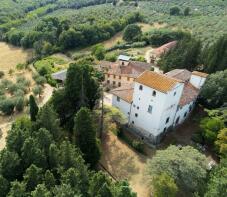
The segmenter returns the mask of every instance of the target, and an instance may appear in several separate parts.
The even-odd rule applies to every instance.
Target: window
[[[107,84],[110,84],[110,80],[107,80]]]
[[[115,83],[117,82],[113,81],[113,85],[117,84]]]
[[[130,79],[130,77],[127,77],[127,81],[131,80]]]
[[[136,107],[135,103],[134,105],[133,103],[133,107]]]
[[[108,79],[110,76],[110,74],[108,74]]]
[[[139,90],[143,90],[143,86],[141,84],[139,87]]]
[[[121,82],[118,82],[118,86],[120,87],[121,86]]]
[[[176,94],[176,92],[174,92],[174,97]]]
[[[116,77],[114,74],[113,76],[114,80]]]
[[[170,118],[168,117],[166,120],[166,125],[168,123]]]
[[[166,126],[163,131],[164,132],[166,132]]]
[[[152,108],[153,108],[150,104],[148,108],[148,113],[152,114],[150,113],[152,113]]]
[[[139,114],[135,113],[135,117],[138,117],[138,115]]]
[[[139,110],[139,106],[137,106],[137,110]]]
[[[154,96],[156,96],[156,91],[153,91],[152,96],[156,97]]]
[[[120,102],[120,97],[117,96],[117,101]]]
[[[122,65],[124,65],[124,62],[122,60]]]
[[[132,121],[132,124],[134,124],[134,121]]]
[[[119,76],[119,79],[121,79],[121,76]]]
[[[187,116],[187,112],[185,112],[184,115],[185,118]]]

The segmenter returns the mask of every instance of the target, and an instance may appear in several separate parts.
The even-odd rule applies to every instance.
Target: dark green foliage
[[[26,185],[24,183],[16,181],[12,181],[14,182],[11,182],[11,188],[8,195],[10,197],[27,197],[26,189]]]
[[[227,102],[227,68],[226,70],[217,72],[208,76],[204,85],[201,90],[201,102],[205,107],[210,108],[216,108],[221,106],[225,103]]]
[[[13,113],[15,105],[15,103],[13,99],[4,99],[6,100],[2,100],[0,103],[0,109],[3,113],[7,115],[11,115]]]
[[[157,47],[165,44],[169,42],[177,40],[181,40],[185,38],[190,38],[190,36],[191,36],[189,32],[179,31],[175,31],[163,28],[164,29],[154,30],[150,31],[146,33],[141,38],[149,44]]]
[[[210,174],[207,188],[206,192],[204,196],[207,197],[225,197],[227,194],[227,160],[225,159],[223,159],[219,165],[213,169],[212,168],[211,174]]]
[[[52,103],[57,113],[59,114],[61,125],[67,125],[72,132],[73,126],[73,121],[75,113],[79,110],[81,106],[86,106],[93,110],[96,103],[100,96],[99,89],[99,83],[97,78],[95,77],[96,73],[93,68],[93,67],[86,65],[70,64],[69,68],[67,72],[67,76],[65,84],[65,89],[57,90],[59,91],[54,92],[51,103]]]
[[[44,179],[45,187],[49,190],[55,186],[56,182],[54,175],[48,170],[45,172]]]
[[[50,191],[48,191],[48,190],[45,186],[44,184],[41,184],[37,185],[37,186],[34,191],[31,192],[31,196],[34,197],[52,197],[52,195]]]
[[[32,96],[34,95],[30,95],[29,100],[30,111],[30,115],[31,121],[35,121],[36,119],[36,117],[38,113],[39,109],[37,105],[34,97]]]
[[[94,46],[92,52],[92,53],[96,58],[98,60],[103,60],[105,56],[105,50],[104,46],[99,44],[99,45]]]
[[[209,73],[213,73],[217,71],[222,71],[226,69],[227,69],[227,34],[218,39],[213,45],[207,46],[204,48],[203,55],[203,62],[205,71]]]
[[[37,122],[36,122],[39,128],[44,128],[48,130],[53,136],[53,138],[57,141],[58,141],[61,135],[61,130],[59,124],[59,120],[58,120],[56,112],[54,111],[52,106],[48,104],[45,104],[40,110],[37,116]]]
[[[214,147],[214,144],[217,139],[217,137],[221,130],[222,129],[224,128],[224,122],[218,117],[217,117],[208,116],[202,119],[201,120],[199,126],[200,126],[200,130],[199,131],[202,137],[202,143],[208,144]]]
[[[136,41],[141,37],[142,33],[141,29],[138,25],[134,24],[132,24],[128,25],[124,30],[123,37],[123,39],[128,42]]]
[[[6,196],[10,188],[10,185],[8,181],[7,182],[7,178],[6,180],[1,174],[0,176],[0,184],[1,182],[0,187],[0,192],[2,196]]]
[[[92,168],[95,167],[99,160],[101,155],[99,147],[97,143],[96,135],[96,131],[94,129],[93,123],[90,111],[86,108],[81,108],[76,115],[75,120],[75,126],[74,130],[75,134],[75,139],[76,143],[80,149],[86,162],[90,164]],[[89,145],[88,147],[88,143],[89,141]]]
[[[185,38],[185,39],[178,41],[177,45],[167,53],[162,56],[160,61],[158,63],[163,71],[165,72],[169,71],[173,69],[187,69],[191,71],[195,69],[195,68],[199,63],[199,59],[200,55],[201,45],[200,41],[198,41],[192,38]]]
[[[5,149],[1,151],[0,158],[0,171],[4,178],[5,178],[10,181],[11,181],[18,177],[19,174],[20,176],[21,170],[21,165],[20,167],[21,161],[21,160],[17,153],[9,151],[10,150]]]
[[[187,6],[184,10],[184,16],[188,16],[190,13],[190,8],[188,7]]]
[[[41,183],[43,178],[42,175],[43,177],[42,173],[42,169],[32,164],[26,171],[24,177],[24,181],[26,185],[26,190],[29,191],[33,191],[37,185]]]
[[[180,15],[181,10],[180,9],[178,6],[173,6],[175,7],[171,7],[170,10],[170,15],[176,15],[176,16]]]

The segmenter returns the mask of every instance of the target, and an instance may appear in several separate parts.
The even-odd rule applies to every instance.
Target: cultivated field
[[[24,50],[20,48],[12,46],[6,43],[2,42],[0,42],[0,71],[7,72],[11,69],[15,69],[16,65],[20,63],[26,63],[26,61],[30,59],[32,55],[32,51],[30,50]]]

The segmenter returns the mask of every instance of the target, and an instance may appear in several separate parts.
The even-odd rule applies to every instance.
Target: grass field
[[[9,45],[7,43],[1,42],[0,42],[0,70],[4,72],[8,72],[11,69],[15,69],[16,65],[20,63],[26,63],[26,61],[30,59],[32,55],[32,51],[30,50],[26,50],[26,51],[20,48]]]

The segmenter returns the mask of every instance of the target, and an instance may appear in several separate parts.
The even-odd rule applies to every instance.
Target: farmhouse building
[[[155,63],[155,65],[160,58],[161,56],[162,55],[166,53],[171,49],[175,47],[177,43],[177,41],[173,41],[168,43],[167,43],[159,47],[154,49],[151,51],[149,57],[150,55],[150,58],[148,62],[153,63]]]
[[[104,84],[110,87],[120,87],[123,85],[125,85],[133,83],[136,78],[142,73],[146,70],[150,70],[152,66],[153,65],[148,63],[142,62],[128,60],[127,58],[120,58],[117,62],[111,63],[112,62],[109,63],[105,61],[100,62],[100,67],[103,72],[104,72],[105,78]]]
[[[138,134],[148,141],[154,144],[157,144],[168,129],[182,123],[188,116],[192,110],[201,88],[205,81],[207,76],[207,74],[196,71],[192,72],[184,69],[177,69],[164,74],[162,74],[150,71],[145,71],[137,77],[135,78],[134,83],[130,85],[128,84],[112,90],[111,93],[113,94],[112,105],[120,109],[128,119],[128,125]]]

